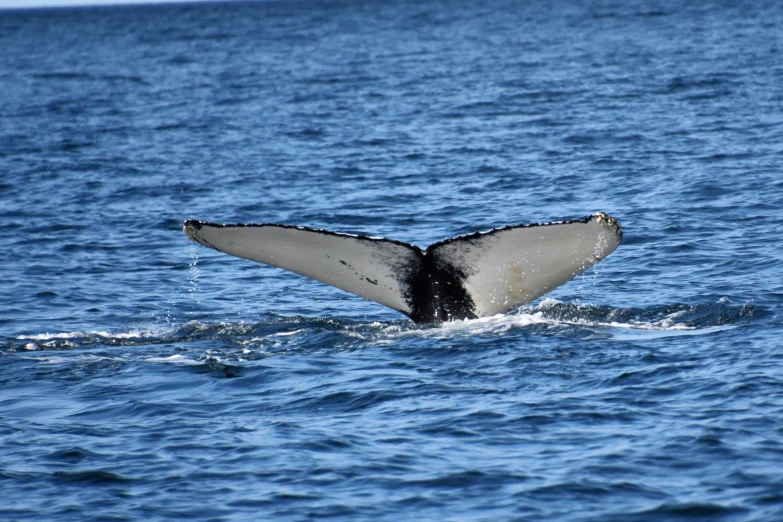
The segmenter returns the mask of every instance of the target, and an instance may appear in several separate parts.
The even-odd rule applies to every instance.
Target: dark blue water
[[[399,2],[270,2],[0,11],[0,517],[4,520],[527,520],[536,521],[783,520],[783,31],[783,8],[779,2],[503,2]],[[299,276],[191,245],[180,229],[185,218],[224,222],[278,222],[390,237],[424,246],[445,237],[504,225],[582,217],[598,210],[622,222],[626,241],[606,261],[544,298],[508,315],[435,326],[416,326],[399,313]]]

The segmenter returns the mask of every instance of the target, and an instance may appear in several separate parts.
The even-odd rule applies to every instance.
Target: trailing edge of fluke
[[[450,320],[477,318],[506,312],[541,296],[570,280],[613,252],[622,241],[622,228],[615,219],[602,212],[576,220],[539,224],[514,225],[447,239],[434,243],[424,250],[414,245],[390,239],[348,234],[280,224],[218,224],[192,220],[185,221],[183,228],[189,238],[206,246],[228,254],[282,268],[309,277],[400,311],[418,323],[437,323]]]

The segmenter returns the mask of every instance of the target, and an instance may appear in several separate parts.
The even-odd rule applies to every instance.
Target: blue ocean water
[[[356,1],[185,4],[0,11],[0,463],[0,517],[4,520],[383,520],[536,521],[783,520],[783,8],[779,2],[574,1]],[[415,325],[397,312],[285,271],[237,259],[189,243],[180,226],[185,218],[224,222],[277,222],[390,237],[424,246],[445,237],[511,224],[576,218],[605,211],[623,223],[625,242],[608,259],[556,291],[508,315],[434,326]]]

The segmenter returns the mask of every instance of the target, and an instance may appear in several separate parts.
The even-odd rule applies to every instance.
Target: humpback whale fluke
[[[401,241],[278,224],[216,224],[193,220],[185,221],[183,229],[192,240],[225,253],[279,267],[320,281],[400,311],[418,323],[436,323],[449,320],[475,318],[506,312],[533,300],[563,284],[610,254],[622,241],[622,228],[615,219],[602,212],[579,219],[559,222],[510,226],[447,239],[432,244],[425,250]]]

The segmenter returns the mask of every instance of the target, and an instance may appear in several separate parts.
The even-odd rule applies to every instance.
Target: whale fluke
[[[602,212],[576,220],[539,224],[517,225],[451,238],[432,244],[425,250],[401,241],[278,224],[218,224],[192,220],[185,221],[183,229],[192,240],[224,253],[290,270],[400,311],[418,323],[436,323],[449,320],[475,318],[503,313],[536,299],[573,278],[607,256],[618,247],[622,239],[621,225],[614,219]]]

